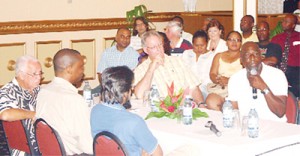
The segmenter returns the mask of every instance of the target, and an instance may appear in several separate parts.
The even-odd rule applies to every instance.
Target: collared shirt
[[[249,41],[256,42],[258,42],[259,41],[257,36],[256,32],[252,32],[252,33],[248,38],[244,38],[242,35],[242,44],[243,44]]]
[[[113,47],[108,48],[104,51],[100,61],[98,65],[97,72],[98,73],[102,73],[105,69],[109,67],[122,66],[126,66],[130,68],[132,70],[137,66],[138,62],[139,53],[129,46],[127,47],[121,52],[117,49],[116,45],[112,46]]]
[[[297,40],[299,43],[300,39],[300,32],[293,31],[290,37],[289,44],[290,45],[289,49],[287,65],[289,66],[298,67],[300,66],[300,44],[296,44]],[[282,33],[277,35],[272,38],[271,42],[279,44],[281,46],[282,52],[284,52],[285,46],[285,42],[287,37],[287,33]]]
[[[187,50],[191,49],[193,48],[192,44],[188,41],[184,39],[183,40],[182,36],[176,45],[175,48],[171,49],[170,54],[171,52],[171,56],[181,56],[184,51]]]
[[[37,100],[36,118],[42,118],[52,127],[57,131],[61,138],[66,150],[67,155],[79,154],[83,153],[92,154],[92,146],[93,142],[89,123],[90,119],[90,112],[87,104],[82,96],[78,94],[78,90],[70,83],[64,79],[56,77],[50,83],[42,87],[38,95]]]
[[[204,54],[201,54],[196,62],[196,55],[192,48],[191,50],[185,50],[182,56],[183,59],[185,63],[194,73],[197,77],[197,78],[201,80],[202,84],[206,84],[211,82],[209,74],[213,59],[216,53],[214,53],[210,51]]]
[[[201,82],[194,74],[184,63],[181,57],[171,56],[169,56],[165,55],[164,63],[165,64],[160,66],[155,70],[153,78],[151,84],[156,84],[158,88],[161,97],[164,97],[168,95],[167,84],[169,87],[173,81],[174,85],[175,91],[179,91],[180,89],[184,89],[188,87],[191,89],[192,88],[199,86]],[[144,76],[151,62],[150,58],[148,58],[134,70],[135,82],[133,83],[137,84]]]
[[[259,118],[287,122],[286,117],[278,118],[269,108],[266,100],[263,94],[258,89],[257,94],[257,99],[253,100],[253,95],[252,88],[247,77],[246,69],[244,68],[236,73],[230,77],[228,84],[228,98],[233,101],[237,101],[239,110],[242,116],[247,116],[249,112],[251,107],[254,106],[258,114]],[[287,97],[288,86],[286,78],[283,72],[276,68],[263,64],[262,71],[260,75],[261,77],[267,85],[274,95],[278,96],[282,95]]]
[[[135,114],[128,112],[122,105],[118,104],[108,104],[104,103],[102,104],[98,104],[94,106],[91,112],[91,126],[93,137],[94,137],[100,132],[104,131],[108,131],[116,135],[121,141],[124,145],[130,156],[140,156],[144,149],[148,154],[152,154],[158,146],[158,142],[156,138],[152,134],[148,128],[144,120],[139,116]]]
[[[193,35],[187,32],[183,31],[182,32],[182,38],[190,42],[191,44],[192,42]]]
[[[15,78],[10,82],[8,83],[0,89],[0,112],[1,112],[7,109],[15,108],[27,110],[35,111],[36,105],[36,98],[38,93],[40,89],[40,87],[38,87],[34,89],[32,94],[27,90],[24,89],[20,87],[16,79]],[[32,124],[32,120],[30,119],[24,119],[26,120],[22,120],[24,127],[25,125],[25,130],[28,137],[30,141],[30,145],[37,153],[34,154],[38,154],[38,148],[35,137],[34,132],[34,127]],[[12,155],[22,155],[25,153],[23,152],[19,153],[21,152],[18,150],[12,150]]]

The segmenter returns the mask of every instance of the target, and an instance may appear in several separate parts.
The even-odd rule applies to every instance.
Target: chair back
[[[95,156],[109,156],[107,155],[116,156],[126,156],[128,155],[124,145],[123,144],[118,138],[118,137],[111,133],[106,131],[104,131],[99,133],[94,137],[93,146],[93,151]]]
[[[66,154],[65,149],[60,137],[56,131],[50,126],[48,125],[46,121],[41,118],[38,118],[34,124],[35,130],[35,135],[37,142],[41,155],[45,156],[50,155],[57,155],[65,156]]]
[[[286,105],[286,113],[287,121],[288,123],[292,123],[297,124],[298,114],[298,104],[296,98],[293,93],[289,91],[288,94]]]
[[[6,139],[10,148],[15,149],[26,152],[26,153],[31,154],[33,151],[34,150],[30,148],[28,138],[26,134],[25,128],[23,125],[23,124],[22,120],[17,120],[15,121],[2,121],[3,127],[6,137]]]

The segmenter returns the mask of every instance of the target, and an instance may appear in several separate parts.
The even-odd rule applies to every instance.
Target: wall
[[[141,0],[141,4],[142,4],[146,5],[148,9],[153,11],[154,12],[180,12],[184,11],[184,9],[183,0]],[[233,0],[197,0],[196,9],[196,11],[232,11],[232,6]]]
[[[125,18],[126,11],[131,10],[136,6],[140,4],[146,5],[148,9],[154,12],[182,12],[184,9],[182,0],[83,0],[16,0],[0,0],[0,22],[23,21],[57,20],[74,19],[110,18]],[[95,40],[95,65],[97,65],[100,59],[102,53],[105,47],[104,38],[111,37],[115,37],[116,29],[111,30],[99,30],[87,31],[65,32],[38,33],[24,34],[20,34],[0,35],[0,44],[21,43],[25,42],[25,53],[37,56],[36,47],[37,42],[61,41],[61,48],[71,48],[71,40],[84,39],[91,39]],[[207,11],[228,10],[232,10],[232,0],[219,0],[217,4],[215,0],[198,0],[196,11]],[[155,22],[156,28],[158,31],[162,31],[166,24],[166,22]],[[92,88],[98,84],[96,74],[95,76],[96,80],[91,81]]]
[[[0,0],[0,22],[11,21],[19,21],[42,20],[74,19],[99,18],[121,17],[125,17],[126,11],[133,9],[133,7],[142,4],[146,5],[148,9],[157,12],[182,12],[184,9],[182,0],[83,0],[18,0]],[[232,10],[232,0],[198,0],[197,3],[196,11],[209,11],[228,10]]]

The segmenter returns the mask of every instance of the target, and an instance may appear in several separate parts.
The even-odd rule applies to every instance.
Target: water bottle
[[[93,102],[91,90],[91,86],[90,86],[88,81],[85,81],[85,84],[83,88],[83,96],[85,100],[88,105],[88,107],[91,107],[93,104]]]
[[[230,101],[231,100],[229,100],[226,98],[222,108],[223,112],[223,126],[226,128],[231,128],[233,125],[233,107]]]
[[[157,86],[154,84],[153,84],[151,88],[150,95],[150,103],[151,111],[154,112],[158,112],[159,110],[157,106],[156,107],[156,103],[160,101],[160,99],[159,101],[160,97]]]
[[[256,108],[251,108],[248,115],[248,136],[251,138],[257,138],[259,134],[259,120],[258,115],[255,109]]]
[[[192,100],[191,96],[187,95],[185,98],[185,99],[183,107],[183,124],[186,125],[191,125],[192,123],[192,117],[193,119],[192,112],[192,106],[193,98]]]

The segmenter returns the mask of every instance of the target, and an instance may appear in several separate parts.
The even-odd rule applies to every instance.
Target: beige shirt
[[[256,42],[258,42],[258,38],[256,32],[252,32],[252,35],[250,37],[246,38],[243,37],[242,40],[242,44],[243,44],[249,41]]]
[[[174,87],[177,94],[181,88],[184,89],[188,87],[190,88],[190,89],[200,85],[200,80],[198,80],[194,74],[184,63],[181,57],[171,56],[169,56],[165,55],[164,65],[159,67],[155,70],[153,78],[151,84],[156,84],[158,88],[161,97],[166,97],[168,93],[167,86],[168,85],[169,87],[173,81],[174,83]],[[134,71],[135,81],[134,83],[137,84],[144,76],[151,62],[151,61],[148,57],[148,59],[138,66]]]
[[[91,134],[90,123],[90,112],[87,104],[82,96],[78,94],[77,89],[71,84],[67,81],[59,77],[55,77],[52,82],[42,87],[39,93],[37,98],[36,115],[37,118],[42,118],[52,127],[57,131],[61,138],[65,148],[67,155],[70,155],[83,153],[92,154],[93,146],[93,139]]]

